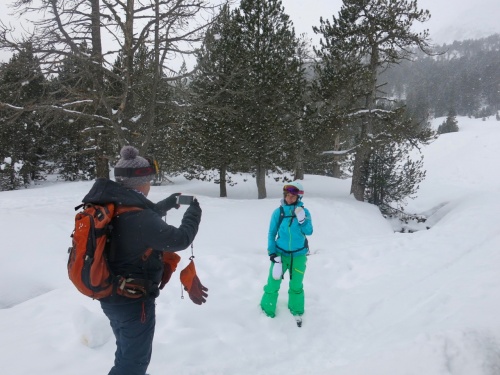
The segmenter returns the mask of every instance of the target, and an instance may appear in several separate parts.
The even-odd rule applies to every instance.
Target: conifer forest
[[[0,22],[0,50],[10,53],[10,59],[0,63],[0,190],[21,189],[53,175],[65,181],[88,180],[109,176],[122,146],[131,144],[160,163],[159,181],[174,175],[211,181],[219,185],[221,197],[228,196],[234,174],[246,173],[257,186],[259,200],[266,197],[265,178],[271,176],[277,180],[302,179],[305,173],[352,179],[351,193],[357,200],[375,204],[385,213],[415,194],[426,173],[417,149],[445,132],[458,131],[455,115],[483,118],[495,115],[500,122],[500,35],[436,46],[427,31],[415,32],[415,26],[429,20],[430,13],[411,0],[344,0],[340,11],[317,21],[310,29],[321,38],[318,46],[312,46],[306,35],[298,35],[280,0],[241,0],[238,6],[204,0],[162,0],[117,2],[106,0],[12,0],[18,12],[33,22],[29,33]],[[429,126],[430,118],[443,117],[447,119],[436,133]]]

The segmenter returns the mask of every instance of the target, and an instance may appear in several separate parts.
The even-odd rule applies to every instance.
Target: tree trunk
[[[96,145],[95,159],[96,165],[96,178],[109,178],[110,174],[109,162],[109,158],[106,152],[106,150],[109,146],[110,139],[106,135],[101,133],[102,134],[97,134]]]
[[[300,141],[299,140],[299,145],[296,150],[296,162],[295,167],[294,180],[303,180],[304,178],[304,161],[303,163],[304,155],[304,147],[302,139],[303,134],[302,129],[302,124],[300,120],[299,119],[296,123],[296,131]]]
[[[377,66],[379,59],[379,53],[377,45],[372,45],[372,48],[369,67],[371,75],[370,85],[367,88],[367,93],[365,99],[365,106],[368,111],[362,123],[358,149],[355,155],[355,159],[353,169],[353,175],[352,179],[351,192],[357,201],[364,201],[364,196],[366,184],[365,174],[367,171],[369,161],[372,151],[372,145],[371,138],[373,131],[373,122],[372,111],[375,107],[375,100],[377,91],[376,87],[377,79]]]
[[[146,153],[150,144],[151,138],[155,123],[157,108],[157,104],[158,86],[161,78],[162,68],[161,70],[160,55],[161,54],[160,47],[160,27],[159,23],[160,17],[159,1],[155,0],[155,6],[154,49],[154,77],[152,85],[152,96],[149,102],[149,109],[146,118],[146,132],[141,147],[142,152]]]
[[[354,195],[355,199],[359,201],[364,201],[365,185],[365,180],[364,176],[366,172],[366,167],[370,157],[371,149],[369,144],[365,143],[359,146],[358,150],[355,155],[355,160],[354,162],[351,189],[350,193]]]
[[[372,145],[369,136],[372,132],[373,127],[371,121],[372,121],[371,117],[362,119],[360,139],[356,153],[353,168],[353,174],[351,188],[351,195],[352,193],[357,201],[364,201],[365,190],[366,186],[366,180],[365,176],[367,172],[368,165],[372,150]],[[370,110],[370,99],[371,95],[367,95],[367,106]]]
[[[257,166],[256,175],[256,180],[258,191],[258,199],[263,199],[267,197],[266,189],[265,185],[266,169],[260,165]]]
[[[226,171],[226,166],[221,166],[219,170],[220,176],[220,197],[227,197],[227,190]]]
[[[300,146],[298,151],[297,152],[296,163],[295,167],[294,180],[303,180],[304,178],[304,172],[303,153],[303,148],[304,147]]]
[[[91,29],[92,51],[92,64],[90,70],[93,80],[94,92],[103,92],[103,75],[102,66],[103,62],[102,49],[101,26],[100,19],[100,0],[91,0]],[[96,135],[96,151],[94,155],[96,167],[96,178],[109,178],[109,166],[108,159],[106,156],[106,151],[110,146],[106,141],[105,131]],[[95,113],[98,113],[99,109],[99,104],[97,100],[94,109]],[[95,127],[101,125],[99,121],[94,121],[93,123]]]
[[[102,63],[102,44],[100,28],[100,0],[91,0],[91,14],[92,32],[91,30],[92,38],[92,54],[93,62],[97,64],[101,67]],[[97,68],[94,74],[98,74],[98,77],[94,77],[101,85],[102,81],[102,70]]]
[[[304,172],[303,165],[297,166],[294,174],[294,180],[303,180],[304,178]]]
[[[340,164],[336,159],[335,155],[334,157],[333,164],[331,172],[332,173],[332,177],[337,178],[341,178],[342,176],[342,172]]]
[[[96,177],[99,178],[109,178],[110,172],[108,160],[108,158],[104,157],[102,154],[98,153],[95,158],[96,162]]]
[[[339,160],[340,157],[334,155],[333,158],[332,176],[335,178],[341,178],[342,174],[341,168]],[[340,137],[338,134],[335,139],[334,150],[335,151],[340,151]]]

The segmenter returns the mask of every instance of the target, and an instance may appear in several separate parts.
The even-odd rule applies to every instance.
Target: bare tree
[[[149,146],[159,104],[158,95],[160,85],[179,78],[178,69],[179,61],[194,53],[203,39],[203,33],[211,23],[213,12],[219,7],[206,0],[18,0],[12,4],[22,17],[31,20],[32,30],[28,33],[0,23],[0,48],[16,51],[23,42],[30,41],[33,47],[33,52],[39,57],[42,70],[47,77],[57,77],[65,59],[71,56],[80,67],[71,82],[91,81],[91,88],[64,86],[48,96],[46,102],[33,107],[14,107],[6,103],[0,103],[0,108],[18,111],[42,111],[56,114],[60,112],[89,120],[89,128],[98,129],[96,149],[102,149],[100,159],[108,158],[98,140],[106,136],[114,138],[118,146],[133,143],[144,153]],[[150,97],[146,106],[139,106],[134,99],[134,93],[143,83],[136,73],[134,57],[142,47],[153,65],[148,77]],[[102,170],[97,175],[106,175],[106,171]]]

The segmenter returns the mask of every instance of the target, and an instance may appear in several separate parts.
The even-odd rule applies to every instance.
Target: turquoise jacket
[[[306,236],[311,235],[313,231],[312,221],[310,213],[300,200],[295,204],[288,206],[282,198],[281,205],[284,212],[284,217],[278,229],[281,213],[281,208],[277,208],[272,215],[268,235],[268,254],[288,255],[305,255],[308,251],[307,241]],[[301,206],[305,209],[306,217],[305,222],[300,225],[294,213],[295,207]]]

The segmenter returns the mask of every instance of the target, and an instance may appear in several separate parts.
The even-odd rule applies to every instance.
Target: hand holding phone
[[[194,196],[188,195],[180,195],[178,196],[177,197],[177,204],[182,205],[188,205],[192,203],[194,199]]]

